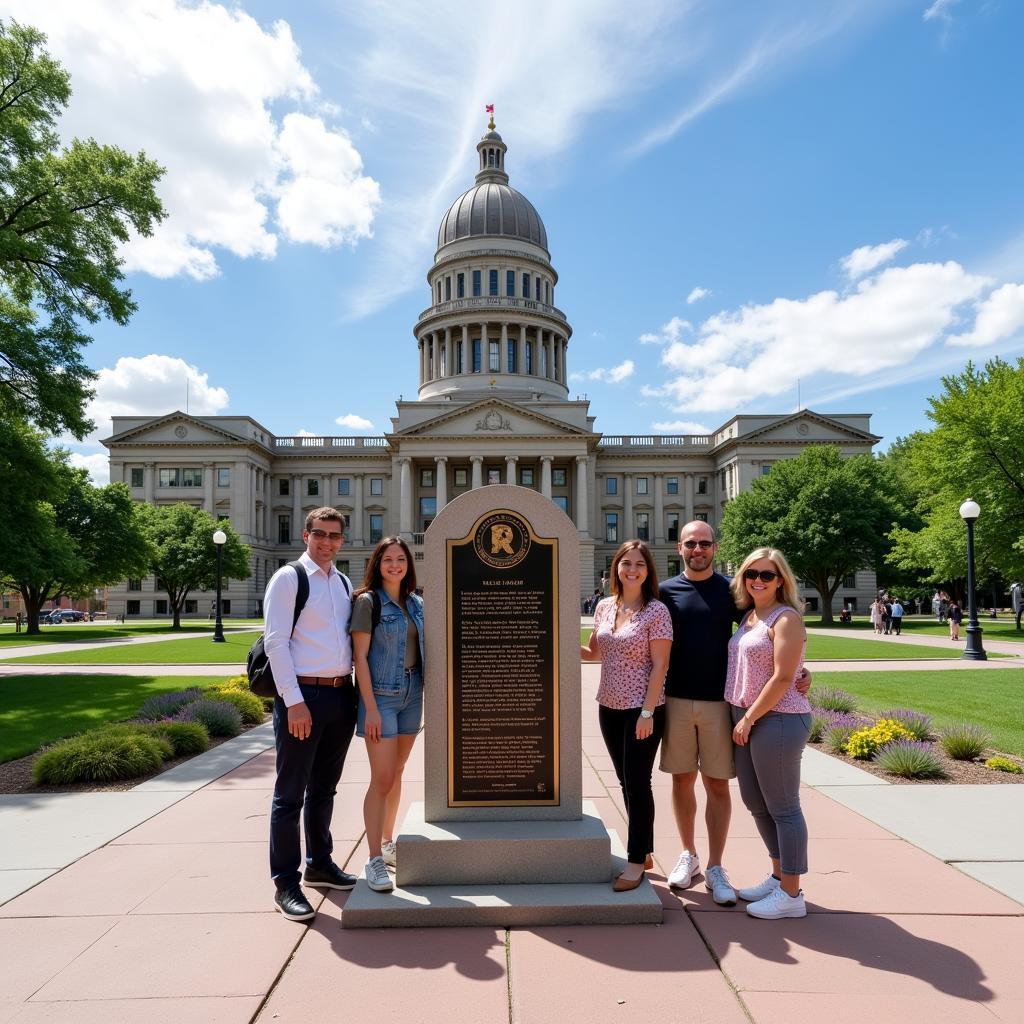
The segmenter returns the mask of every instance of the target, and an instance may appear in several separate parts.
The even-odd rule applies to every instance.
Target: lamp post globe
[[[978,620],[975,587],[974,523],[980,517],[981,511],[979,504],[971,498],[960,504],[959,513],[966,525],[967,533],[967,571],[968,625],[966,629],[966,643],[962,658],[969,660],[988,660],[982,644],[982,629]]]
[[[222,569],[223,547],[227,540],[227,534],[222,530],[218,529],[211,536],[217,552],[217,577],[216,600],[216,612],[213,642],[218,643],[226,642],[223,631],[222,616]]]

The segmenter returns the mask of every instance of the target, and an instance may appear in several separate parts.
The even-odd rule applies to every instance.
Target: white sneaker
[[[789,896],[780,886],[759,901],[749,903],[746,909],[748,915],[761,919],[772,920],[787,918],[803,918],[807,913],[802,889],[796,897]]]
[[[691,886],[696,876],[700,874],[700,867],[698,855],[685,850],[680,856],[674,868],[667,878],[670,887],[686,889]]]
[[[394,886],[388,872],[382,856],[371,857],[365,868],[365,874],[368,886],[375,892],[389,892],[393,890]]]
[[[392,867],[396,867],[396,843],[392,840],[384,840],[382,843],[382,857],[386,866]]]
[[[770,873],[762,882],[755,886],[747,887],[737,890],[737,895],[745,901],[759,901],[774,891],[780,888],[781,883],[779,879]]]
[[[724,868],[720,864],[708,868],[706,873],[705,882],[706,889],[711,893],[716,904],[727,906],[734,906],[737,901],[737,895]]]

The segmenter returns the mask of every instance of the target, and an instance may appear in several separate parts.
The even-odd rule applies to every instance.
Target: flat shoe
[[[640,886],[646,875],[642,872],[636,879],[626,879],[621,874],[613,881],[613,890],[617,892],[624,892],[633,890]]]

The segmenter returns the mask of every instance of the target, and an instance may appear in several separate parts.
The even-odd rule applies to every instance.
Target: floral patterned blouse
[[[729,643],[725,700],[735,706],[747,709],[754,703],[774,673],[774,643],[768,631],[784,613],[799,614],[784,604],[773,610],[765,619],[752,627],[748,626],[749,616],[745,616]],[[795,678],[803,664],[806,645],[805,638],[799,662],[789,686],[772,710],[777,712],[804,714],[810,713],[810,705],[805,695],[801,695],[795,688]]]
[[[615,630],[616,602],[613,596],[599,602],[594,612],[596,641],[601,657],[601,676],[597,699],[603,706],[614,709],[626,709],[639,708],[644,702],[653,665],[650,649],[651,640],[673,640],[673,630],[669,611],[661,601],[653,598],[617,631]],[[657,704],[664,704],[664,686]]]

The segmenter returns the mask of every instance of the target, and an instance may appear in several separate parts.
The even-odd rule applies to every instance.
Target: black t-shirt
[[[728,660],[728,645],[734,626],[744,614],[736,606],[730,590],[730,579],[716,572],[706,580],[694,581],[681,574],[660,584],[660,597],[669,609],[673,626],[673,641],[666,685],[666,696],[696,700],[721,701],[724,697]]]

